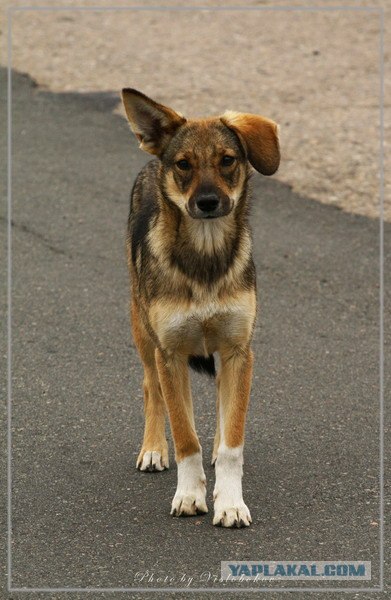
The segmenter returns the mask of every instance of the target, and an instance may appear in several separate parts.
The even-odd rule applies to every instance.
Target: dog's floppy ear
[[[161,155],[171,138],[179,127],[186,122],[185,118],[171,109],[155,102],[140,92],[130,88],[126,88],[122,90],[122,97],[126,113],[132,130],[139,141],[142,149],[152,154]]]
[[[265,175],[272,175],[277,171],[280,161],[280,154],[278,134],[278,125],[273,121],[261,116],[245,113],[241,113],[230,111],[226,111],[220,118],[225,125],[236,133],[246,149],[248,159],[252,166],[259,172]]]

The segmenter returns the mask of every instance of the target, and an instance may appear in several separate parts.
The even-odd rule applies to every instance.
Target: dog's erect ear
[[[155,102],[137,90],[126,88],[122,90],[122,98],[130,126],[140,143],[140,147],[144,150],[148,152],[159,156],[164,150],[171,138],[179,127],[186,122],[185,118],[171,109]]]
[[[280,161],[280,154],[278,134],[278,125],[273,121],[261,116],[251,114],[228,111],[220,117],[223,123],[237,134],[242,142],[247,152],[248,159],[252,166],[259,172],[265,175],[272,175],[277,171]]]

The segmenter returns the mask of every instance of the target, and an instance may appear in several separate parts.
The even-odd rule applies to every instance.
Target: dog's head
[[[259,172],[265,175],[271,175],[278,169],[280,158],[277,125],[273,121],[257,115],[233,112],[227,112],[219,117],[189,120],[171,109],[155,102],[138,91],[131,89],[123,89],[122,96],[127,116],[132,130],[139,141],[142,149],[159,157],[163,166],[163,185],[168,198],[184,212],[197,219],[222,217],[230,213],[243,194],[249,173],[249,163]]]

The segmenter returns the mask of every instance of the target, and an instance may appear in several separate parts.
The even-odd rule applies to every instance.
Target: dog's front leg
[[[239,346],[221,351],[221,366],[219,386],[219,403],[220,425],[219,445],[217,451],[217,457],[215,462],[216,480],[214,491],[214,515],[213,524],[228,527],[236,527],[249,526],[251,522],[250,512],[242,498],[243,450],[245,422],[251,386],[253,355],[250,348]]]
[[[175,446],[175,455],[178,468],[178,480],[177,489],[172,504],[171,514],[175,516],[189,516],[207,512],[206,497],[206,479],[202,463],[202,450],[195,430],[188,371],[187,356],[174,354],[168,355],[156,349],[156,361],[161,386],[168,413]]]

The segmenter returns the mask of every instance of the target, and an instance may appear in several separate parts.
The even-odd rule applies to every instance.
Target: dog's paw
[[[208,512],[206,501],[206,479],[202,464],[202,455],[200,451],[187,457],[178,462],[178,483],[175,495],[172,502],[171,515],[176,516],[191,516]]]
[[[206,504],[205,493],[205,485],[203,487],[192,492],[183,492],[177,491],[172,502],[171,515],[174,516],[192,516],[207,513],[208,509]]]
[[[214,509],[213,525],[232,528],[248,527],[252,521],[249,509],[243,501],[233,506],[220,502],[216,498]]]
[[[143,471],[150,472],[163,471],[169,467],[168,450],[146,450],[142,449],[137,459],[136,466],[138,470]]]

